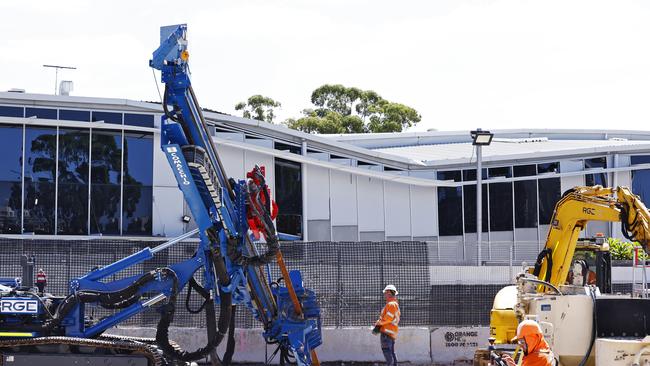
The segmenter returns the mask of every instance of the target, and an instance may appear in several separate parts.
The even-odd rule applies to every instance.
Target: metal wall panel
[[[357,176],[358,192],[358,222],[359,228],[362,232],[366,231],[371,232],[381,232],[384,237],[385,223],[384,208],[383,181],[375,178],[371,178],[362,176]]]
[[[152,230],[154,236],[174,237],[182,234],[184,224],[181,219],[183,215],[184,199],[181,191],[175,187],[157,187],[153,186],[153,207]]]
[[[333,225],[357,225],[357,178],[352,174],[331,170],[331,188],[330,192],[331,210],[331,220]]]
[[[413,186],[411,186],[411,192],[410,196],[411,204],[412,235],[415,236],[438,236],[437,203],[437,190],[433,188]]]
[[[385,202],[386,208],[385,212],[386,218],[386,233],[387,237],[394,236],[411,237],[411,218],[410,201],[409,186],[405,184],[394,183],[390,182],[384,182],[385,194]]]
[[[315,166],[307,165],[305,171],[302,173],[306,175],[308,184],[307,187],[307,202],[303,203],[307,205],[307,220],[329,220],[330,218],[329,169]],[[309,240],[316,240],[311,237],[311,230]]]

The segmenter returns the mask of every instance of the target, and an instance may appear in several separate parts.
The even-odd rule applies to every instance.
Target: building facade
[[[426,241],[430,243],[430,256],[441,262],[477,262],[476,194],[476,158],[468,132],[433,132],[328,136],[309,135],[271,124],[208,111],[204,113],[228,175],[241,180],[254,165],[265,165],[268,183],[281,211],[276,223],[281,232],[296,235],[307,241]],[[10,237],[173,237],[193,228],[193,223],[160,146],[159,124],[162,111],[159,104],[118,99],[74,97],[0,92],[0,150],[4,159],[0,167],[0,235]],[[504,130],[495,132],[494,142],[483,149],[482,262],[533,260],[543,244],[555,203],[564,191],[576,185],[626,185],[650,201],[650,131]],[[586,235],[602,232],[614,236],[620,229],[616,223],[590,223]]]

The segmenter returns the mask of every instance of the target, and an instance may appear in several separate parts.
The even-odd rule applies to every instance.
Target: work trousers
[[[387,335],[382,333],[380,339],[382,351],[386,360],[387,366],[397,366],[397,359],[395,355],[394,347],[396,342],[391,337]]]

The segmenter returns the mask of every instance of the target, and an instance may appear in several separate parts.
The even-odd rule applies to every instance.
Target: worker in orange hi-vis
[[[516,336],[512,341],[517,341],[523,352],[523,358],[521,366],[556,366],[556,361],[550,348],[543,336],[542,330],[537,322],[533,320],[523,320],[518,326]],[[506,362],[508,366],[518,366],[509,355],[502,355],[502,360]]]
[[[383,292],[386,303],[381,313],[381,317],[377,321],[373,330],[373,334],[380,334],[380,341],[382,350],[388,366],[396,366],[397,364],[394,347],[398,332],[398,326],[401,314],[398,302],[396,297],[398,293],[396,287],[393,285],[388,285],[384,288]]]

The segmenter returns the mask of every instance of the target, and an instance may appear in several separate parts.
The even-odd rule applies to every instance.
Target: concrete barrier
[[[318,350],[319,358],[324,362],[339,361],[362,362],[383,362],[384,358],[381,350],[379,336],[372,334],[370,328],[345,328],[339,329],[327,328],[323,329],[323,344]],[[397,359],[401,362],[410,362],[416,364],[430,364],[429,328],[401,328],[395,346]]]
[[[488,327],[476,327],[456,328],[448,327],[432,329],[408,327],[400,329],[396,347],[396,356],[400,362],[408,362],[415,365],[448,364],[458,361],[472,360],[475,348],[486,346],[489,331]],[[319,359],[324,362],[384,362],[380,346],[379,336],[372,334],[370,327],[340,328],[323,328],[323,343],[318,349]],[[235,333],[236,349],[233,361],[243,363],[264,363],[266,355],[271,355],[275,350],[275,346],[266,344],[263,338],[261,329],[237,329]],[[170,337],[185,349],[191,351],[204,346],[206,342],[206,331],[202,328],[190,328],[170,327]],[[146,337],[155,337],[156,328],[120,327],[111,329],[108,333],[115,334]],[[224,353],[226,343],[225,338],[218,350],[220,355]],[[273,363],[278,362],[277,356]]]

